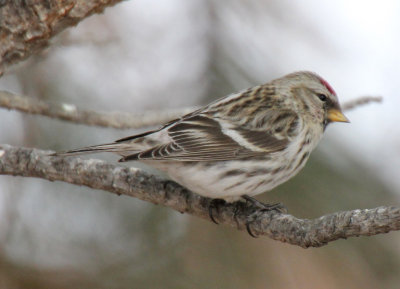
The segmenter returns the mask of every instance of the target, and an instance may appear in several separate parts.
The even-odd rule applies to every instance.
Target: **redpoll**
[[[62,155],[101,152],[114,152],[124,157],[119,161],[141,161],[168,174],[170,178],[191,190],[203,196],[233,201],[245,195],[252,196],[268,191],[288,180],[299,172],[320,140],[327,125],[331,122],[349,122],[341,111],[336,94],[329,84],[316,74],[309,72],[296,72],[262,85],[256,86],[220,99],[202,108],[173,121],[167,123],[159,129],[120,139],[113,143],[94,146],[58,153]]]

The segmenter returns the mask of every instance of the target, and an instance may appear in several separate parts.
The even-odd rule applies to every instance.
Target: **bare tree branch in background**
[[[196,108],[186,108],[157,111],[149,111],[134,114],[122,112],[103,112],[79,109],[75,105],[60,103],[51,103],[32,98],[21,96],[4,91],[0,91],[0,107],[16,110],[27,113],[40,115],[75,123],[94,126],[109,127],[120,129],[137,128],[158,125],[179,117],[194,110]]]
[[[45,102],[40,100],[14,94],[4,91],[0,91],[0,107],[17,110],[23,112],[31,114],[35,114],[80,124],[105,127],[111,127],[119,129],[140,128],[150,126],[159,125],[193,111],[194,107],[176,109],[172,110],[152,111],[148,111],[134,114],[122,112],[103,112],[79,109],[75,105],[69,104],[61,104]],[[343,110],[351,110],[358,106],[367,104],[371,102],[382,102],[382,97],[367,97],[361,97],[343,104]]]
[[[377,97],[367,96],[363,96],[365,97],[360,97],[350,101],[346,102],[342,105],[342,109],[345,111],[348,111],[353,109],[359,106],[367,104],[373,102],[378,102],[378,103],[382,102],[383,98],[379,96]]]
[[[209,220],[208,213],[210,199],[194,194],[178,184],[156,177],[140,169],[113,165],[100,160],[83,160],[79,158],[63,158],[50,156],[48,151],[15,147],[7,145],[0,145],[0,174],[7,175],[30,177],[36,177],[52,181],[62,181],[77,185],[81,185],[114,193],[135,197],[156,204],[164,205],[182,213],[186,213]],[[400,208],[392,207],[381,207],[369,209],[339,212],[311,220],[305,219],[299,219],[291,215],[273,211],[263,211],[241,202],[220,205],[216,218],[219,223],[236,227],[240,230],[244,230],[250,215],[252,233],[259,236],[264,235],[276,240],[303,247],[319,247],[336,240],[350,237],[374,235],[400,229]]]
[[[63,0],[65,1],[52,0],[41,1],[33,0],[21,1],[11,0],[0,1],[0,76],[6,68],[11,65],[27,58],[31,55],[40,51],[47,47],[51,38],[55,35],[67,28],[75,25],[87,17],[95,13],[101,13],[107,7],[122,1],[120,0]]]

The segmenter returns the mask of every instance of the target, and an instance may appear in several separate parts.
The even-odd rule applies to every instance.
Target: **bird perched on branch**
[[[234,201],[244,196],[253,196],[270,190],[286,181],[298,173],[305,164],[313,150],[319,142],[328,124],[332,122],[349,122],[341,110],[336,93],[326,81],[315,73],[303,71],[293,73],[264,84],[219,99],[191,113],[169,122],[158,129],[118,140],[112,143],[93,146],[62,152],[55,155],[69,155],[99,152],[113,152],[122,156],[120,162],[137,161],[145,163],[166,173],[175,181],[200,195],[216,199],[223,199],[229,202]]]

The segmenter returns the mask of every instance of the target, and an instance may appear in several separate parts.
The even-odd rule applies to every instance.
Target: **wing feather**
[[[226,128],[228,122],[217,119],[213,119],[202,113],[195,115],[191,115],[187,118],[183,118],[167,127],[168,133],[171,140],[169,143],[158,145],[147,150],[135,153],[124,157],[120,161],[137,160],[168,160],[191,161],[221,161],[234,160],[261,155],[268,153],[276,152],[286,148],[289,141],[287,138],[277,139],[272,135],[265,131],[258,131],[237,127]]]

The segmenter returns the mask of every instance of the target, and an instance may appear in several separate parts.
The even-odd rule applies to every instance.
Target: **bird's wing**
[[[167,160],[190,161],[221,161],[234,160],[257,156],[280,151],[286,148],[290,140],[280,134],[278,138],[263,128],[262,130],[251,129],[238,125],[230,120],[226,120],[218,118],[213,118],[204,113],[200,112],[197,114],[191,114],[165,126],[163,129],[167,130],[170,140],[169,142],[155,146],[149,149],[126,156],[119,161],[140,160]]]

